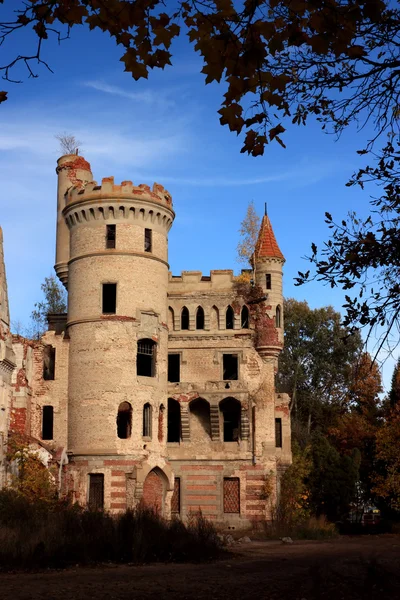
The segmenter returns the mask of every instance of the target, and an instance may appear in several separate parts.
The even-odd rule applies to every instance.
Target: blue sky
[[[40,283],[53,271],[55,240],[56,196],[55,162],[60,154],[55,134],[69,131],[82,141],[82,154],[91,164],[95,179],[113,175],[117,183],[130,178],[135,184],[160,182],[172,193],[176,218],[169,238],[169,259],[171,270],[177,275],[182,270],[201,270],[206,275],[211,269],[232,268],[238,272],[242,266],[235,261],[238,231],[249,201],[253,200],[261,217],[266,202],[277,240],[287,260],[284,271],[285,296],[307,301],[312,308],[329,304],[340,310],[344,294],[315,282],[297,289],[292,282],[298,271],[309,268],[302,257],[309,254],[311,241],[321,245],[330,231],[324,223],[325,210],[342,219],[350,209],[364,214],[368,208],[368,192],[345,187],[345,182],[363,161],[354,152],[364,146],[366,133],[357,134],[352,127],[338,141],[321,131],[318,124],[310,122],[305,129],[293,125],[285,135],[286,150],[275,144],[268,146],[263,157],[252,158],[240,153],[242,139],[219,124],[218,113],[223,91],[217,83],[205,87],[201,60],[184,39],[176,44],[172,68],[151,73],[148,81],[135,82],[119,62],[121,52],[108,36],[80,28],[59,46],[50,42],[44,54],[55,73],[38,68],[39,79],[27,79],[23,70],[24,83],[19,85],[2,82],[0,88],[8,90],[10,100],[0,105],[0,172],[2,194],[0,224],[3,228],[11,315],[12,321],[28,322],[34,303],[41,298]],[[2,50],[2,60],[21,51],[21,46],[30,43],[26,33]],[[385,381],[388,386],[395,361],[389,359],[384,368]]]

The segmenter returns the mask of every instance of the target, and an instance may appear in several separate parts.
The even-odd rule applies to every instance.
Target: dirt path
[[[400,536],[384,535],[340,539],[327,542],[298,542],[291,545],[284,545],[280,542],[255,542],[236,548],[232,556],[225,560],[203,565],[175,565],[167,564],[143,566],[109,566],[34,573],[0,574],[0,600],[128,600],[146,600],[156,598],[171,600],[237,600],[276,600],[280,599],[301,600],[327,599],[344,600],[372,599],[381,600],[400,598]]]

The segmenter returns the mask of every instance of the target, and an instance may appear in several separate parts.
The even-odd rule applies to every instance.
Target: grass
[[[33,504],[11,490],[2,490],[0,494],[0,568],[58,568],[72,565],[105,562],[125,563],[172,562],[199,562],[217,558],[221,551],[220,543],[213,525],[205,519],[201,513],[192,514],[186,524],[179,520],[166,521],[152,510],[141,506],[115,516],[103,511],[92,511],[61,503],[49,505],[37,503]]]
[[[266,521],[262,523],[262,537],[270,539],[280,539],[284,537],[289,537],[293,539],[312,540],[332,539],[338,536],[338,532],[335,525],[331,523],[324,517],[309,517],[295,522],[275,521]]]

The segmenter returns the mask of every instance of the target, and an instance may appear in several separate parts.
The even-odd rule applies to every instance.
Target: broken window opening
[[[192,401],[189,406],[190,424],[190,437],[192,443],[200,443],[211,439],[211,429],[210,406],[206,400],[200,398]]]
[[[127,439],[131,436],[132,422],[132,405],[128,402],[122,402],[119,406],[118,410],[117,419],[117,432],[118,438],[123,439]]]
[[[152,408],[150,404],[146,403],[143,408],[143,437],[147,437],[151,438],[152,434]]]
[[[167,435],[167,442],[180,442],[181,438],[181,414],[179,402],[169,397],[168,402],[168,412]]]
[[[183,307],[181,313],[181,330],[189,330],[189,311],[187,307]]]
[[[102,286],[102,314],[116,314],[116,295],[117,283],[103,283]]]
[[[110,225],[106,225],[106,248],[109,249],[115,249],[116,245],[116,227],[115,223]]]
[[[197,309],[196,314],[196,329],[204,329],[204,311],[202,307],[200,305]]]
[[[153,340],[149,339],[142,339],[138,341],[137,348],[137,375],[140,376],[151,377],[155,377],[155,368],[156,348],[156,344]]]
[[[278,448],[282,448],[282,419],[280,418],[276,418],[275,421],[275,446]]]
[[[44,346],[43,355],[43,380],[55,380],[55,357],[56,349],[50,345]]]
[[[54,407],[50,405],[45,405],[42,409],[42,440],[53,440],[54,415]]]
[[[180,354],[168,354],[168,382],[180,382]]]
[[[104,507],[104,474],[89,474],[89,499],[88,504],[90,509],[95,510],[102,510]]]
[[[234,312],[232,307],[230,306],[228,306],[226,310],[226,329],[233,329],[234,327]]]
[[[235,514],[240,513],[240,482],[239,478],[224,478],[223,483],[223,509],[224,513]]]
[[[247,306],[245,304],[242,308],[241,315],[241,328],[246,329],[250,328],[249,327],[249,311]]]
[[[238,354],[223,354],[223,380],[238,380]]]
[[[281,311],[280,306],[277,306],[276,308],[276,312],[275,323],[277,328],[280,328],[281,326]]]
[[[240,402],[233,398],[226,398],[220,403],[220,407],[223,417],[223,442],[235,442],[239,441],[240,437],[241,409]]]
[[[144,234],[144,248],[145,252],[152,252],[152,230],[146,228]]]
[[[271,274],[266,274],[266,288],[267,290],[271,290],[272,289],[271,278]]]

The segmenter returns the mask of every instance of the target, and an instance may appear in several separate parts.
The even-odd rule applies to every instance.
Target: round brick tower
[[[282,282],[285,259],[278,245],[268,216],[264,214],[253,258],[255,269],[255,281],[263,290],[267,298],[265,302],[265,316],[259,326],[257,349],[261,355],[274,357],[276,361],[283,346],[283,295]]]
[[[63,215],[69,230],[68,293],[67,333],[70,338],[68,388],[68,449],[70,460],[69,469],[75,498],[83,503],[100,504],[98,495],[102,493],[105,508],[118,510],[133,503],[129,495],[140,497],[136,484],[138,470],[163,467],[165,438],[161,421],[167,398],[167,341],[168,232],[174,219],[171,197],[161,185],[154,184],[152,189],[146,185],[134,186],[130,180],[114,186],[114,178],[108,177],[99,185],[95,182],[79,182],[68,190]],[[103,477],[103,487],[100,493],[99,478]],[[129,479],[136,481],[130,491]]]

